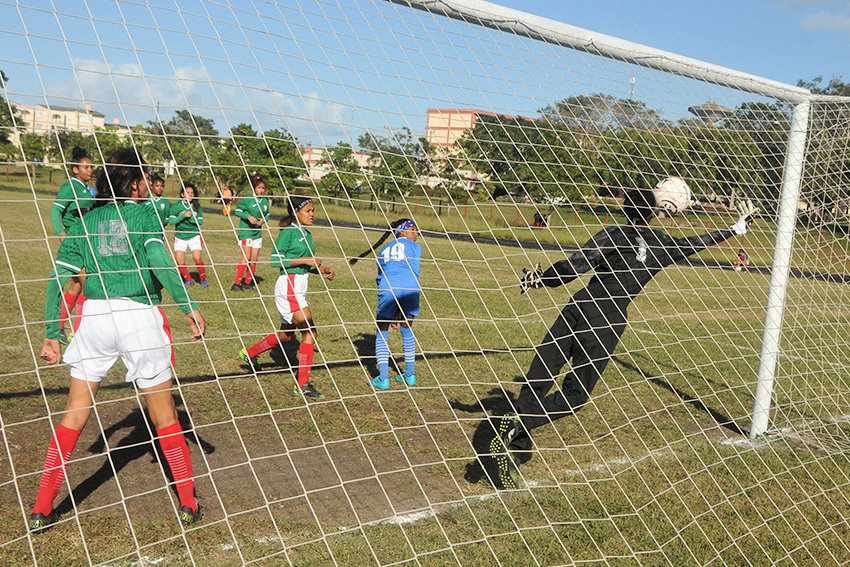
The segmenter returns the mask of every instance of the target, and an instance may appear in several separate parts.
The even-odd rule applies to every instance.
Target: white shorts
[[[71,377],[91,382],[100,382],[120,356],[127,370],[125,381],[135,381],[138,388],[147,388],[158,385],[171,379],[174,360],[169,323],[160,307],[143,304],[129,299],[89,299],[83,303],[81,323],[66,350],[63,361],[71,366]]]
[[[308,307],[306,296],[308,284],[308,278],[309,274],[282,274],[276,282],[274,295],[275,299],[275,303],[280,315],[281,323],[292,324],[292,315],[296,312]]]
[[[200,234],[188,240],[185,240],[175,237],[174,242],[174,251],[178,251],[185,252],[188,250],[195,251],[200,251],[202,248],[202,238]]]
[[[246,246],[255,249],[260,249],[262,246],[263,240],[262,236],[258,238],[250,238],[241,240],[240,243],[242,246]]]

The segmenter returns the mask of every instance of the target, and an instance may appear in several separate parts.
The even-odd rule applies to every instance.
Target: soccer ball
[[[669,213],[680,213],[688,207],[691,201],[691,190],[685,181],[677,177],[668,177],[663,179],[654,187],[653,192],[655,196],[657,205]]]

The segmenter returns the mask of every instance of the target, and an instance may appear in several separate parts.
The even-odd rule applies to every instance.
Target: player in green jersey
[[[92,161],[86,150],[79,147],[73,147],[71,158],[71,174],[68,181],[61,186],[51,210],[51,222],[57,234],[63,239],[66,235],[68,228],[77,222],[82,214],[88,210],[94,203],[93,196],[88,185],[93,176],[93,166]],[[79,325],[82,306],[86,298],[83,292],[84,282],[84,275],[72,279],[68,291],[64,293],[60,314],[60,327],[61,335],[60,340],[63,344],[67,344],[74,331],[66,332],[65,327],[67,319],[74,313],[74,329]]]
[[[85,317],[62,358],[72,368],[67,404],[50,442],[38,496],[29,521],[30,531],[42,531],[58,519],[52,505],[65,478],[65,466],[94,406],[99,384],[120,356],[127,370],[126,381],[133,381],[144,398],[161,447],[175,482],[180,504],[177,517],[189,525],[200,519],[201,511],[195,496],[191,461],[172,395],[173,359],[169,324],[159,304],[163,286],[186,315],[186,320],[195,339],[200,341],[205,331],[205,322],[192,299],[183,287],[162,239],[161,229],[151,208],[144,204],[149,192],[146,166],[133,147],[118,151],[106,161],[97,181],[97,203],[69,232],[59,249],[54,276],[49,280],[45,308],[46,332],[40,358],[54,365],[60,361],[58,318],[61,286],[70,275],[86,272],[89,298],[84,307]]]
[[[150,175],[150,197],[148,203],[155,211],[163,230],[168,223],[168,219],[170,215],[171,204],[169,200],[162,196],[164,191],[164,180],[157,174]]]
[[[253,193],[240,201],[233,214],[240,219],[238,234],[242,251],[241,259],[237,267],[235,281],[231,291],[243,291],[254,287],[256,264],[262,244],[263,236],[262,228],[268,219],[270,207],[270,199],[262,196],[267,188],[265,179],[262,175],[256,174],[251,177]]]
[[[196,186],[192,183],[185,183],[181,191],[181,199],[171,206],[168,223],[175,225],[174,250],[178,268],[183,278],[184,285],[191,286],[195,283],[185,262],[185,251],[190,250],[199,275],[201,287],[208,288],[204,263],[201,258],[201,252],[203,241],[200,231],[200,226],[203,222],[203,213],[197,198]]]
[[[330,281],[334,279],[334,270],[322,264],[321,259],[315,256],[315,247],[310,231],[306,228],[314,223],[314,205],[309,197],[291,196],[288,201],[289,215],[281,220],[282,229],[274,246],[271,265],[280,269],[280,275],[275,286],[275,303],[280,315],[281,324],[280,331],[271,334],[257,344],[240,351],[239,358],[253,366],[252,360],[261,353],[270,350],[280,343],[292,340],[295,330],[302,330],[302,339],[298,353],[299,364],[295,392],[309,398],[320,399],[325,397],[309,382],[317,334],[310,308],[307,302],[307,286],[309,274],[321,274]]]

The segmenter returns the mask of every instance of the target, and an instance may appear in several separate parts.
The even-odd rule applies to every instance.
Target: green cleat
[[[496,423],[496,431],[490,443],[490,451],[497,466],[496,476],[501,489],[515,489],[520,488],[521,482],[518,467],[510,448],[510,444],[522,430],[521,422],[516,415],[504,415]]]
[[[238,358],[243,362],[247,364],[253,369],[259,368],[259,364],[256,357],[252,358],[248,355],[247,350],[243,348],[238,354]]]

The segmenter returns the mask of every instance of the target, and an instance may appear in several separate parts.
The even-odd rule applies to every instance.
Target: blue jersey
[[[402,237],[382,247],[377,256],[378,273],[376,281],[379,290],[404,290],[419,291],[419,282],[421,251],[421,246],[410,239]]]

